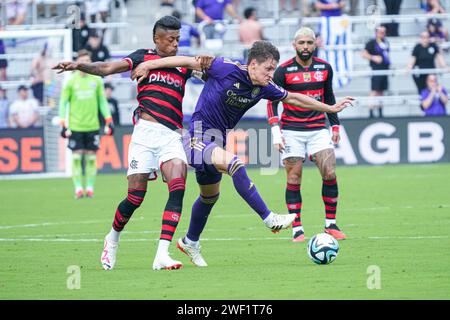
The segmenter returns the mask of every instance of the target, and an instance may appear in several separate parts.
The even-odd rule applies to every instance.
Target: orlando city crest
[[[252,98],[256,97],[259,93],[260,92],[260,88],[258,87],[256,87],[252,90],[251,94]]]

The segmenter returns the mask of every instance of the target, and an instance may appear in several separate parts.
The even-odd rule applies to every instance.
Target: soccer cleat
[[[280,231],[278,230],[289,228],[293,222],[295,220],[296,216],[295,214],[281,214],[271,213],[264,221],[265,225],[270,229],[271,229],[273,233],[277,233]]]
[[[332,236],[337,240],[342,240],[347,238],[347,236],[340,230],[336,224],[332,224],[327,227],[325,227],[324,232],[331,235]]]
[[[83,198],[84,195],[83,190],[80,190],[76,191],[75,195],[75,199],[79,199]]]
[[[205,261],[201,255],[200,251],[201,247],[199,246],[197,247],[191,246],[187,244],[183,241],[183,238],[180,238],[177,242],[177,248],[179,249],[190,258],[192,263],[197,266],[200,267],[206,267],[207,265],[206,261]]]
[[[116,261],[116,255],[118,247],[118,242],[116,242],[109,240],[105,236],[104,244],[103,253],[102,251],[101,260],[102,266],[105,270],[109,270],[113,269]]]
[[[87,190],[85,194],[87,198],[93,198],[94,194],[93,190]]]
[[[162,269],[166,270],[170,270],[181,269],[183,265],[180,261],[173,260],[169,255],[168,253],[167,255],[161,256],[156,256],[153,263],[153,270],[162,270]]]
[[[299,230],[295,232],[293,232],[293,240],[291,241],[296,242],[303,242],[305,241],[304,232],[303,230]]]

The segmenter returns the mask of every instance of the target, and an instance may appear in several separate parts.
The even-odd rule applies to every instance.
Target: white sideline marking
[[[37,238],[0,238],[0,242],[18,242],[22,241],[37,242],[103,242],[103,239],[80,239],[58,238],[53,239]],[[449,235],[443,235],[439,236],[383,236],[361,237],[349,238],[349,240],[354,240],[369,239],[378,240],[401,239],[416,240],[439,239],[445,239],[449,238]],[[202,241],[255,241],[278,240],[291,240],[292,237],[275,237],[253,238],[202,238]],[[160,238],[136,238],[134,239],[121,239],[120,242],[137,242],[156,241]],[[309,237],[304,237],[307,239]]]
[[[59,225],[76,224],[86,224],[101,223],[105,221],[103,220],[95,220],[91,221],[83,221],[63,222],[47,222],[31,224],[14,225],[4,226],[0,226],[0,230],[6,229],[23,228],[31,228],[38,227],[55,226]]]
[[[74,224],[85,224],[100,223],[111,222],[108,220],[94,220],[90,221],[84,221],[62,222],[45,222],[32,224],[12,225],[8,225],[0,226],[0,230],[18,228],[25,228],[42,227],[63,225]],[[418,206],[414,207],[410,206],[403,206],[395,207],[387,206],[379,207],[357,208],[352,208],[340,209],[342,213],[355,211],[360,212],[376,210],[406,209],[417,208],[450,208],[450,204],[434,204],[429,206]],[[217,219],[243,217],[248,217],[248,214],[231,214],[224,213],[215,215],[214,214],[214,218]],[[140,217],[133,220],[134,222],[144,220],[143,216]]]

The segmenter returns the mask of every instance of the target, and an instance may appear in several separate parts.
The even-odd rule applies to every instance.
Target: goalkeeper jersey
[[[111,118],[111,115],[104,92],[104,86],[102,78],[97,76],[86,74],[82,76],[80,72],[76,71],[71,76],[64,85],[61,95],[60,100],[59,114],[60,118],[66,120],[66,126],[73,131],[86,132],[99,130],[100,126],[98,118],[99,109],[105,119]]]

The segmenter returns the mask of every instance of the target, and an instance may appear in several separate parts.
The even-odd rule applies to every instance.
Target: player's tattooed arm
[[[112,74],[125,72],[129,70],[129,64],[124,60],[118,60],[120,61],[104,62],[85,63],[69,62],[61,62],[51,68],[54,70],[58,70],[58,74],[67,71],[71,71],[78,70],[89,74],[101,76],[106,76]]]
[[[199,71],[202,71],[210,67],[211,62],[212,64],[213,57],[205,56],[194,57],[182,56],[174,56],[153,60],[146,61],[138,65],[132,72],[131,79],[133,80],[137,80],[139,83],[146,79],[150,70],[165,68],[185,67],[186,68]]]

